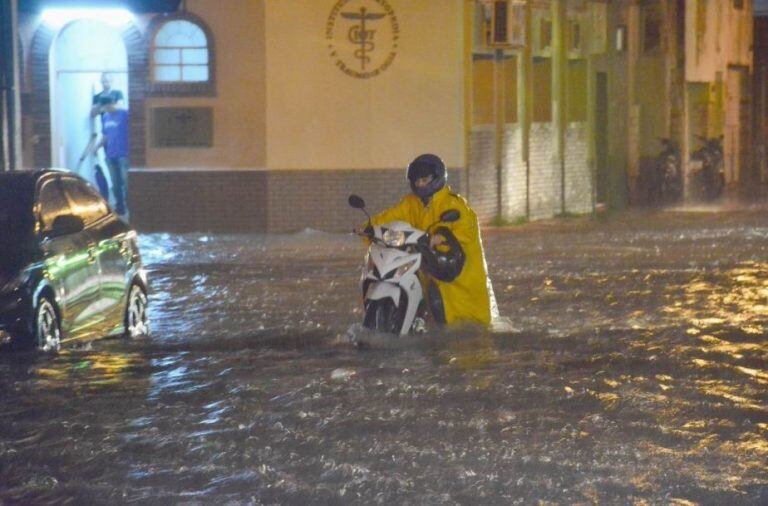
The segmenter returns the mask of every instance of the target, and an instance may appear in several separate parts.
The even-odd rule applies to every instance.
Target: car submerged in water
[[[32,346],[45,351],[58,351],[63,343],[122,334],[135,338],[149,333],[147,314],[147,280],[137,245],[137,234],[113,211],[99,193],[83,179],[70,172],[47,169],[0,172],[0,345]]]

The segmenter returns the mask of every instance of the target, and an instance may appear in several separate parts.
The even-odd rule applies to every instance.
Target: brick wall
[[[129,172],[128,198],[131,223],[141,231],[196,232],[254,232],[266,230],[267,216],[267,173],[263,171],[241,170],[179,170],[133,169]]]
[[[523,147],[522,128],[517,124],[511,124],[506,126],[504,133],[504,148],[502,154],[503,173],[502,186],[503,197],[501,214],[503,218],[510,221],[520,217],[525,217],[527,212],[527,168],[523,156]]]
[[[482,127],[473,130],[470,135],[469,174],[469,190],[467,196],[468,201],[475,211],[481,223],[491,221],[498,213],[498,199],[497,188],[498,177],[495,166],[495,132],[493,128]]]
[[[51,166],[51,126],[49,58],[51,45],[56,33],[45,25],[41,25],[32,39],[30,54],[31,76],[31,108],[21,111],[26,116],[31,116],[32,120],[34,136],[32,140],[33,161],[24,163],[35,168],[45,168]]]
[[[410,191],[403,169],[371,170],[312,170],[268,171],[268,212],[267,229],[271,232],[292,232],[308,228],[331,231],[348,231],[365,221],[364,213],[348,206],[348,196],[353,193],[364,198],[368,212],[374,214],[399,202],[402,197]],[[454,191],[462,192],[462,170],[449,168],[448,177],[449,184]]]
[[[146,119],[145,102],[149,68],[148,47],[142,35],[134,25],[130,24],[124,28],[121,34],[126,46],[129,73],[128,86],[128,98],[130,102],[130,117],[129,136],[134,141],[130,143],[130,159],[132,164],[136,166],[144,166],[146,162],[146,145],[145,141]]]
[[[141,231],[191,232],[195,231],[288,233],[308,228],[329,231],[349,231],[364,221],[363,213],[349,207],[347,201],[349,194],[355,193],[365,198],[368,210],[373,214],[396,203],[409,191],[404,169],[378,170],[302,170],[280,171],[256,170],[182,170],[134,169],[129,174],[129,202],[132,224]],[[449,168],[449,183],[455,191],[462,192],[462,170]]]
[[[348,206],[347,201],[349,194],[356,193],[365,199],[367,211],[373,214],[399,201],[409,189],[405,177],[405,170],[308,170],[270,171],[268,177],[268,230],[272,232],[291,232],[307,228],[338,231],[348,231],[357,226],[365,220],[363,213]]]
[[[566,211],[572,213],[587,213],[592,211],[592,177],[588,159],[587,124],[583,122],[569,124],[565,133],[565,203]]]
[[[554,153],[554,138],[555,128],[553,123],[532,123],[530,133],[529,161],[530,165],[530,199],[529,206],[531,219],[541,219],[551,217],[561,212],[561,184],[562,180],[561,175],[562,168]]]
[[[402,169],[374,170],[297,170],[285,171],[221,169],[131,169],[129,177],[129,204],[132,224],[142,231],[193,232],[263,232],[288,233],[308,228],[329,231],[347,231],[363,222],[363,214],[347,205],[348,194],[355,193],[364,198],[371,214],[397,202],[409,189]],[[534,124],[531,134],[530,219],[549,218],[561,212],[561,166],[552,156],[552,124]],[[572,125],[568,133],[566,183],[569,212],[582,213],[591,211],[592,184],[589,168],[586,162],[586,134],[582,125]],[[503,164],[504,218],[511,220],[526,215],[526,167],[521,154],[521,130],[511,125],[506,132]],[[476,159],[487,163],[472,168],[469,204],[477,211],[481,221],[486,223],[496,216],[496,174],[491,164],[475,150]],[[454,190],[465,195],[465,172],[461,169],[449,169],[449,183]],[[486,153],[488,135],[475,138],[486,142]]]
[[[562,200],[563,168],[555,153],[555,128],[553,123],[532,123],[530,133],[530,172],[523,157],[523,130],[518,124],[506,125],[503,139],[501,169],[501,210],[498,206],[498,193],[499,176],[494,165],[495,151],[495,132],[491,129],[476,129],[471,133],[469,183],[469,200],[482,222],[488,222],[500,214],[502,218],[511,221],[527,215],[531,220],[549,218],[562,213]],[[587,158],[588,148],[586,123],[573,123],[568,126],[565,136],[565,168],[566,212],[585,213],[592,211],[592,177]]]
[[[397,202],[409,190],[403,169],[371,170],[300,170],[170,169],[131,169],[129,180],[129,203],[132,223],[141,231],[189,232],[194,231],[290,233],[308,228],[329,231],[347,231],[363,222],[363,214],[347,205],[348,194],[355,193],[365,198],[369,212],[374,213]],[[512,220],[525,215],[528,205],[531,219],[551,218],[561,212],[562,168],[553,151],[554,126],[550,123],[532,124],[530,140],[530,201],[526,204],[526,165],[522,158],[522,131],[518,125],[509,125],[505,130],[502,166],[502,212],[505,219]],[[472,134],[469,201],[482,222],[487,223],[497,215],[497,174],[493,164],[493,131],[477,131]],[[587,158],[586,126],[582,123],[570,124],[566,136],[566,211],[577,213],[591,212],[592,203],[592,180]],[[449,183],[454,190],[466,195],[465,171],[461,169],[449,169]]]

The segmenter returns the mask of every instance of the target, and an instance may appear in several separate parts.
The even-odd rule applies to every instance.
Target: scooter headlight
[[[383,231],[382,239],[387,246],[394,247],[400,247],[404,245],[406,241],[407,235],[404,231],[398,231],[387,229]]]

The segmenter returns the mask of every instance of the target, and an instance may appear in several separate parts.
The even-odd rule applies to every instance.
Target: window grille
[[[165,22],[157,32],[154,38],[152,79],[156,82],[207,82],[209,78],[209,57],[208,42],[205,33],[199,26],[188,20],[179,19]]]

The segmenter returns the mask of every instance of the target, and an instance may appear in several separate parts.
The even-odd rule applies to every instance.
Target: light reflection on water
[[[107,351],[99,349],[77,350],[66,349],[54,356],[46,355],[25,356],[21,357],[21,363],[28,366],[27,372],[32,380],[35,388],[45,389],[60,389],[93,390],[123,385],[131,380],[134,372],[144,367],[143,358],[140,353],[132,352]]]
[[[26,355],[0,358],[0,503],[228,502],[239,503],[537,503],[704,503],[765,504],[768,500],[768,429],[766,309],[768,235],[761,225],[722,226],[717,215],[700,225],[686,217],[664,218],[651,227],[611,225],[539,232],[488,233],[485,244],[501,310],[517,330],[492,333],[466,329],[395,342],[363,352],[342,344],[347,329],[360,318],[357,279],[362,250],[355,237],[305,233],[287,237],[143,236],[142,249],[153,284],[151,312],[155,337],[144,341],[109,340],[54,356]]]

